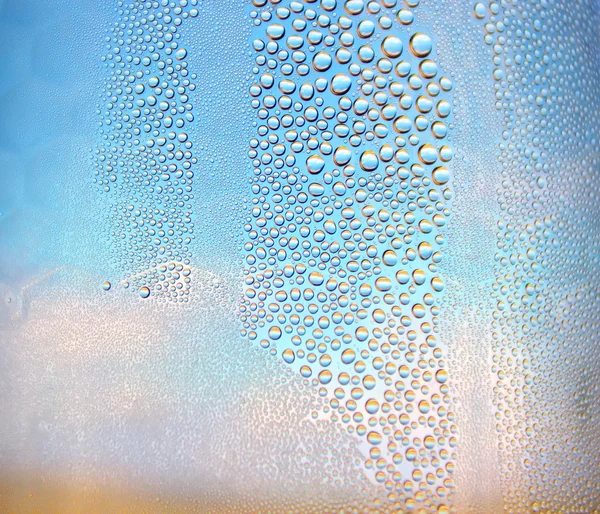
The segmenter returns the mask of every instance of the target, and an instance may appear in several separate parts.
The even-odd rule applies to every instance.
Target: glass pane
[[[600,510],[600,370],[598,272],[600,248],[598,164],[598,3],[592,0],[506,0],[482,2],[443,0],[0,0],[0,512],[242,512],[591,513]]]

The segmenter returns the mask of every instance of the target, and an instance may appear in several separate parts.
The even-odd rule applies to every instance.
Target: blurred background
[[[597,512],[600,507],[600,371],[598,273],[600,246],[598,164],[598,5],[593,0],[476,2],[458,0],[240,1],[0,0],[0,512],[25,512]],[[385,29],[401,38],[406,55],[414,33],[428,34],[439,71],[453,82],[447,144],[452,147],[447,221],[439,230],[440,269],[425,272],[443,278],[444,293],[436,296],[436,337],[443,355],[431,371],[447,371],[450,424],[437,424],[434,453],[451,440],[443,473],[427,478],[430,454],[413,464],[398,435],[402,464],[379,467],[373,443],[334,416],[333,394],[281,357],[294,344],[288,335],[268,350],[250,336],[243,315],[251,267],[248,227],[259,229],[251,210],[265,202],[260,179],[251,149],[263,120],[251,101],[262,63],[256,39],[275,40],[271,21],[279,16],[288,31],[297,16],[315,30],[352,18],[355,38],[360,21],[372,22],[376,35],[362,38],[377,49]],[[144,112],[154,101],[135,87],[142,82],[168,97],[170,87],[182,107],[173,107],[174,147],[169,150],[170,122]],[[369,77],[361,72],[348,95],[355,101]],[[348,125],[366,118],[350,110]],[[266,333],[278,322],[268,321],[256,330]],[[306,80],[316,80],[319,71],[311,67]],[[351,61],[361,63],[356,43]],[[151,178],[151,166],[166,168]],[[388,119],[390,142],[397,135]],[[137,125],[128,122],[138,116],[148,116]],[[338,61],[326,77],[343,68]],[[378,481],[377,468],[390,476]],[[378,348],[368,358],[385,357]],[[327,40],[312,46],[328,50]],[[408,76],[399,80],[409,92]]]

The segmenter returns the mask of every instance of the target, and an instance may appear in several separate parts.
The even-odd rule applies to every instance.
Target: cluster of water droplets
[[[598,73],[593,49],[597,47],[597,9],[586,2],[505,0],[475,4],[474,15],[484,25],[484,40],[493,53],[496,108],[503,113],[504,123],[499,159],[503,169],[498,195],[501,217],[497,224],[497,252],[495,256],[495,280],[492,290],[496,306],[493,316],[493,371],[496,377],[494,397],[504,500],[506,512],[591,512],[598,508],[598,496],[600,447],[597,437],[599,424],[598,321],[599,304],[597,267],[599,263],[600,237],[597,226],[600,191],[598,184]]]
[[[253,163],[252,198],[246,228],[245,293],[241,308],[245,335],[296,370],[326,400],[322,411],[364,442],[368,474],[385,488],[392,507],[449,513],[452,492],[453,450],[456,441],[443,345],[438,339],[439,300],[444,284],[438,270],[451,197],[449,163],[453,154],[449,143],[452,84],[435,61],[432,36],[412,28],[417,0],[346,1],[326,0],[315,2],[254,0],[250,17],[253,25],[254,79],[248,90],[255,116],[256,135],[250,142],[249,157]]]
[[[179,27],[188,19],[199,16],[198,0],[118,1],[117,17],[106,38],[106,53],[103,58],[107,74],[102,103],[98,108],[101,142],[94,150],[95,183],[110,200],[109,209],[110,243],[116,266],[123,276],[119,277],[122,286],[135,288],[143,299],[153,295],[160,298],[187,302],[190,286],[190,245],[195,234],[192,216],[194,166],[197,162],[189,134],[189,126],[194,120],[194,108],[189,98],[195,87],[196,75],[188,70],[187,51],[180,43]],[[113,286],[108,279],[102,286],[107,292]]]

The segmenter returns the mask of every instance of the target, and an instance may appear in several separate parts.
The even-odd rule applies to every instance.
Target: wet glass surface
[[[598,3],[591,0],[508,0],[480,2],[457,0],[0,0],[0,512],[246,512],[591,513],[600,510],[599,182]]]

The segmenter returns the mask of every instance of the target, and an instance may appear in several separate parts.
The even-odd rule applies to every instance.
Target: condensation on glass
[[[598,165],[598,5],[596,1],[328,0],[61,0],[0,0],[0,388],[0,510],[10,512],[377,512],[459,513],[596,512],[600,509],[600,370],[598,272],[600,248]]]

